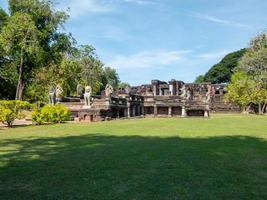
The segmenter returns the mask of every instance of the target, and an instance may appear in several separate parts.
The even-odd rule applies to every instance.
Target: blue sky
[[[127,82],[133,85],[148,83],[153,79],[169,80],[173,78],[187,82],[192,82],[198,74],[203,74],[214,64],[221,60],[224,55],[230,52],[247,46],[249,40],[257,34],[267,28],[267,1],[263,0],[58,0],[57,9],[65,9],[70,8],[70,18],[65,27],[67,32],[71,32],[79,44],[91,44],[96,48],[96,52],[106,65],[116,68],[122,81]],[[1,0],[0,5],[7,9],[7,4],[5,0]]]

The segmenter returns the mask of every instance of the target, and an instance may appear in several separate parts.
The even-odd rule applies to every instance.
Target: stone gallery
[[[187,117],[194,116],[209,117],[210,112],[239,112],[240,108],[236,104],[226,103],[224,100],[224,96],[226,88],[225,84],[213,84],[207,83],[201,84],[185,83],[181,81],[173,80],[166,82],[158,80],[152,80],[150,84],[125,88],[120,88],[114,91],[111,85],[107,85],[104,92],[102,91],[101,95],[91,95],[92,91],[90,85],[84,88],[80,85],[77,86],[77,97],[61,97],[62,92],[62,88],[58,85],[53,94],[51,87],[49,91],[50,104],[56,102],[64,104],[71,112],[74,120],[79,121],[89,121],[89,122],[115,119],[119,118],[144,117]]]

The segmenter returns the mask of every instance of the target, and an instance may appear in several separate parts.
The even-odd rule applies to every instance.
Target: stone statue
[[[86,86],[85,89],[84,97],[85,103],[85,105],[83,106],[90,108],[91,106],[91,96],[92,90],[90,86]]]
[[[84,89],[82,85],[80,84],[77,85],[77,91],[76,89],[77,93],[77,97],[80,97],[80,99],[83,95],[83,91]]]
[[[189,88],[186,93],[186,98],[187,100],[191,100],[191,90]]]
[[[52,86],[50,86],[49,89],[48,94],[49,92],[49,103],[50,105],[54,105],[55,103],[55,96],[56,98],[55,92],[55,88]]]
[[[130,88],[128,85],[125,89],[125,93],[128,94],[129,94],[131,89]]]
[[[56,93],[56,103],[59,103],[62,99],[63,90],[60,85],[57,85],[55,93]]]
[[[210,103],[211,99],[211,95],[213,94],[213,87],[210,85],[208,85],[208,90],[206,94],[206,98],[205,102],[208,103]]]
[[[105,89],[105,93],[106,97],[110,97],[110,96],[113,92],[113,87],[109,84],[107,84]]]
[[[185,85],[183,85],[182,89],[181,87],[182,95],[181,93],[180,97],[185,98],[186,98],[187,93]]]

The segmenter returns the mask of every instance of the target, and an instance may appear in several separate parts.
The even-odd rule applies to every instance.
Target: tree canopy
[[[241,49],[241,50],[234,52],[231,53],[227,55],[218,63],[211,67],[209,71],[202,77],[202,76],[197,77],[196,81],[195,82],[197,83],[202,82],[221,83],[228,83],[230,80],[235,68],[237,67],[239,61],[246,51],[246,49]]]
[[[64,25],[69,16],[67,12],[54,9],[55,0],[9,0],[9,15],[0,7],[0,98],[7,99],[26,99],[30,101],[46,101],[48,86],[59,84],[63,87],[66,95],[71,95],[75,94],[77,84],[91,85],[95,94],[101,89],[105,88],[105,84],[110,83],[113,87],[117,87],[120,81],[116,70],[105,66],[103,62],[98,58],[93,47],[89,45],[78,46],[75,40],[70,33],[64,33]]]
[[[251,40],[250,44],[246,52],[239,62],[234,74],[229,85],[228,86],[228,90],[227,97],[229,101],[233,101],[239,103],[243,108],[252,103],[258,106],[258,111],[260,114],[265,112],[267,105],[267,33],[262,33],[257,36]]]

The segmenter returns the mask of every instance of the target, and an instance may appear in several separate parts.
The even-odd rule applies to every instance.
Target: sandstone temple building
[[[179,81],[173,79],[172,81],[166,82],[158,80],[152,80],[150,84],[126,88],[120,88],[114,91],[112,87],[109,84],[104,91],[100,95],[90,96],[90,88],[86,87],[88,91],[84,95],[78,94],[76,98],[63,98],[62,103],[69,108],[72,113],[74,119],[78,121],[101,121],[119,118],[144,117],[185,117],[196,116],[209,117],[210,112],[239,112],[240,108],[235,104],[226,103],[224,99],[224,95],[226,91],[226,85],[222,84],[214,84],[206,83],[200,84],[186,83]]]

